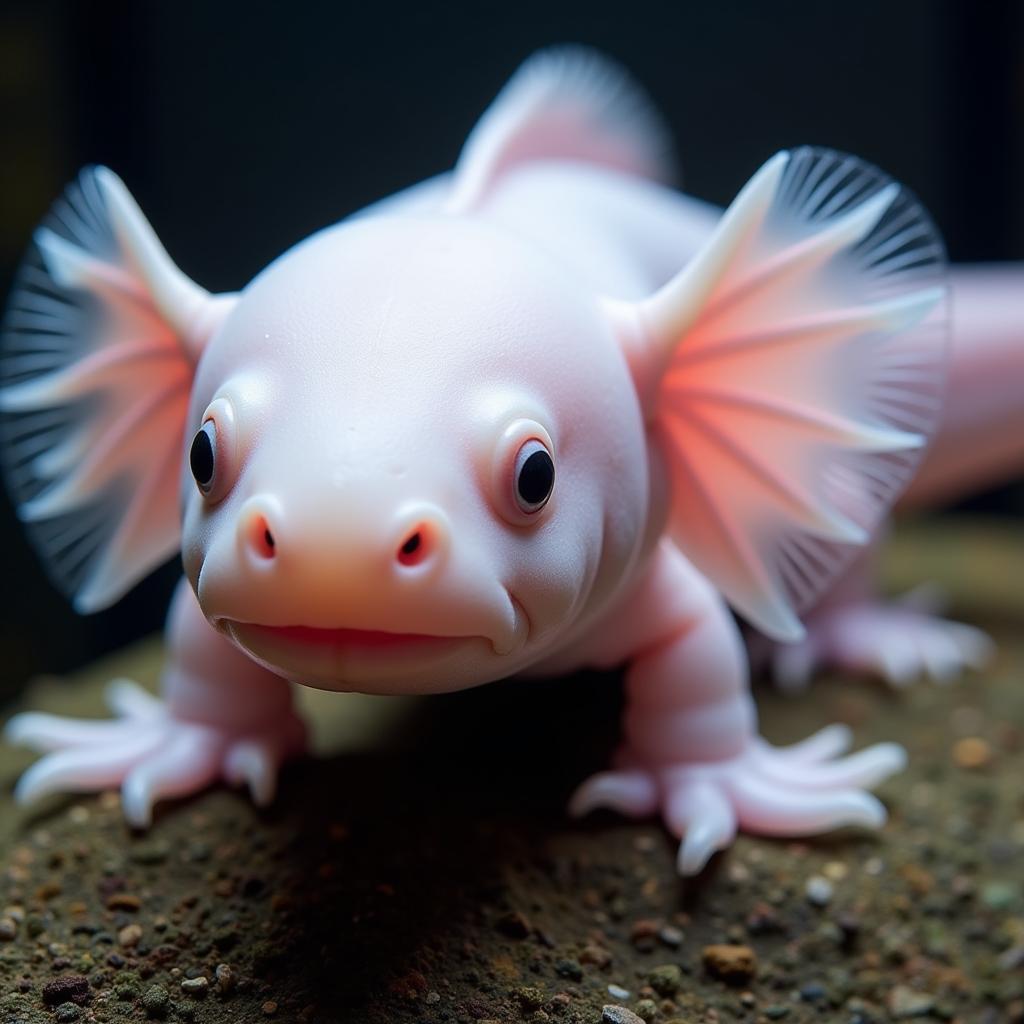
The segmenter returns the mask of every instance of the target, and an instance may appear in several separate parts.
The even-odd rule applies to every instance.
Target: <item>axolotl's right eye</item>
[[[189,459],[191,471],[199,489],[204,495],[208,495],[213,488],[217,473],[217,432],[215,423],[212,419],[206,421],[194,437],[190,448]]]

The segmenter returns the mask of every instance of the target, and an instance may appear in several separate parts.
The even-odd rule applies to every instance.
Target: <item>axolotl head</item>
[[[206,617],[256,660],[288,678],[326,688],[391,693],[455,689],[507,675],[537,660],[582,624],[622,584],[646,539],[652,477],[641,406],[616,331],[591,292],[558,264],[512,236],[468,218],[438,217],[357,220],[319,233],[278,259],[246,288],[203,352],[193,389],[185,464],[183,546],[185,569]]]

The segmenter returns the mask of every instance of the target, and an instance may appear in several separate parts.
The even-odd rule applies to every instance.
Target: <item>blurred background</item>
[[[537,47],[566,40],[591,44],[616,57],[647,87],[674,130],[687,191],[724,204],[770,153],[807,142],[850,151],[872,161],[915,190],[932,212],[956,261],[1024,259],[1024,5],[1008,0],[979,3],[932,0],[859,0],[855,4],[721,0],[715,3],[532,2],[496,5],[451,0],[443,5],[203,2],[2,2],[0,6],[0,111],[4,131],[0,172],[0,290],[5,295],[36,221],[83,164],[107,163],[123,177],[184,272],[214,291],[237,289],[290,244],[378,198],[451,166],[471,125],[520,61]],[[36,672],[64,672],[160,626],[178,570],[169,565],[108,612],[80,619],[46,581],[4,496],[0,510],[4,540],[0,577],[0,701]],[[969,511],[1024,513],[1024,492],[1019,484],[971,499]]]

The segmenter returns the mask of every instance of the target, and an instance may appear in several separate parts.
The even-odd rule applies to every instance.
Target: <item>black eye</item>
[[[191,446],[189,458],[191,471],[201,492],[205,494],[209,493],[213,486],[216,468],[216,428],[213,420],[207,420],[195,435]]]
[[[552,456],[540,441],[533,439],[524,444],[517,455],[515,467],[515,496],[519,509],[528,514],[538,512],[547,502],[554,487],[555,471]]]

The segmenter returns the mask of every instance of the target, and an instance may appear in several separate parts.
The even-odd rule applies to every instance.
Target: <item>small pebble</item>
[[[215,979],[218,989],[224,994],[228,993],[235,987],[235,977],[234,972],[229,964],[224,963],[217,965],[215,971]]]
[[[659,1014],[658,1006],[654,1000],[650,999],[642,999],[636,1003],[635,1010],[636,1015],[647,1024],[652,1024]]]
[[[713,976],[729,984],[738,985],[746,983],[755,976],[757,968],[757,962],[755,952],[749,946],[719,944],[706,946],[702,952],[702,959],[706,970]]]
[[[808,879],[805,886],[805,893],[809,902],[818,907],[824,907],[832,900],[834,893],[834,885],[826,878],[816,874]]]
[[[682,973],[680,968],[673,964],[656,966],[649,973],[646,980],[658,995],[668,998],[673,997],[682,985]]]
[[[0,941],[11,941],[15,939],[17,935],[18,927],[17,922],[12,918],[8,917],[4,917],[0,919]]]
[[[602,1024],[646,1024],[642,1018],[632,1011],[627,1008],[621,1006],[608,1004],[603,1007],[602,1016]]]
[[[276,1001],[268,1000],[263,1003],[261,1008],[264,1015],[267,1016],[273,1016],[278,1011],[278,1005]]]
[[[44,985],[42,991],[42,998],[45,1005],[53,1007],[69,1002],[81,1005],[88,1001],[91,997],[90,985],[88,979],[81,975],[64,975],[53,979]]]
[[[895,1019],[904,1019],[929,1015],[934,1007],[935,1003],[934,997],[927,993],[920,992],[903,985],[898,985],[889,992],[887,1002],[890,1013]]]
[[[131,948],[136,946],[141,940],[143,936],[143,930],[141,926],[137,924],[130,924],[121,929],[118,933],[118,942],[124,948]]]
[[[135,895],[121,892],[112,894],[106,901],[107,908],[111,910],[122,910],[132,912],[138,911],[141,907],[141,899]]]
[[[194,978],[190,978],[182,981],[180,986],[183,992],[190,995],[200,997],[206,994],[209,987],[209,980],[204,975],[200,975]]]
[[[992,750],[988,742],[980,737],[973,736],[961,739],[954,744],[952,753],[954,761],[958,767],[970,770],[978,770],[986,767],[992,762]]]
[[[583,971],[579,962],[571,959],[561,959],[555,963],[555,971],[561,977],[578,982],[583,980]]]
[[[614,999],[621,1001],[623,1001],[630,998],[631,992],[623,987],[615,984],[609,984],[607,987],[608,994]]]
[[[833,882],[841,881],[847,877],[849,873],[849,865],[842,861],[830,861],[823,866],[822,873],[826,878]]]
[[[57,1006],[54,1012],[55,1020],[61,1023],[77,1021],[81,1015],[81,1008],[72,1002],[67,1002]]]
[[[69,812],[69,818],[74,825],[85,825],[90,819],[90,813],[87,807],[80,805],[74,805]]]
[[[612,955],[608,950],[601,946],[594,944],[588,944],[581,952],[579,959],[580,963],[593,965],[603,969],[611,964],[612,960]]]
[[[663,925],[658,932],[658,939],[665,945],[671,948],[678,948],[682,943],[684,939],[684,934],[681,929],[671,925]]]
[[[660,927],[659,923],[650,919],[639,919],[632,924],[630,936],[633,946],[642,951],[649,951],[653,950]]]

